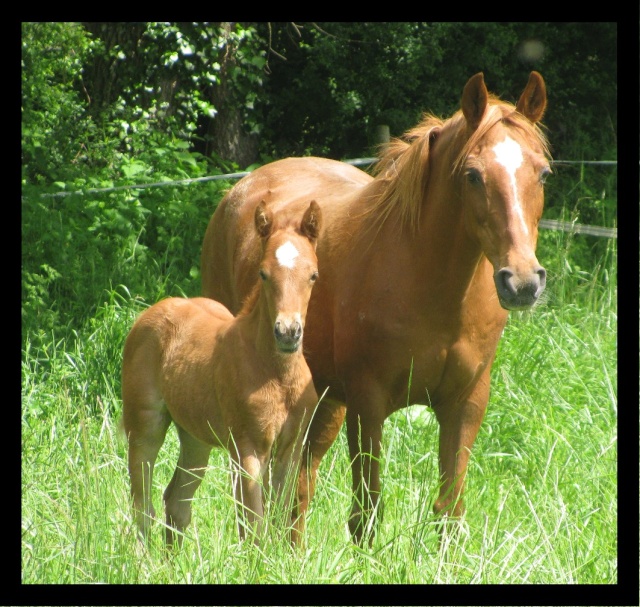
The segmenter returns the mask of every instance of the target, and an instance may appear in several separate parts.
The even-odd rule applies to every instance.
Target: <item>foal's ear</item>
[[[316,201],[312,200],[302,219],[301,226],[301,232],[314,243],[317,239],[320,232],[322,221],[322,216],[320,207]]]
[[[546,87],[545,83],[541,75],[537,71],[532,71],[525,89],[520,97],[516,107],[517,111],[522,114],[534,123],[540,121],[545,111],[547,102]]]
[[[255,226],[258,233],[262,238],[268,237],[271,233],[273,225],[273,215],[271,211],[267,209],[265,201],[263,199],[256,208],[255,213]]]
[[[461,107],[467,123],[472,130],[476,129],[480,123],[484,115],[488,102],[488,92],[484,80],[483,72],[480,72],[470,78],[464,88],[461,103]]]

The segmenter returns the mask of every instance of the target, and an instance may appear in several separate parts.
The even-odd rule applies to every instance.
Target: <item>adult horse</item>
[[[354,496],[349,526],[355,542],[369,536],[380,496],[379,463],[383,423],[391,413],[409,404],[423,403],[432,406],[440,427],[439,448],[440,486],[434,512],[458,517],[463,511],[463,487],[469,456],[488,402],[491,366],[509,311],[534,307],[545,286],[545,271],[535,256],[539,220],[543,209],[543,183],[550,172],[548,143],[539,125],[547,103],[544,79],[533,71],[515,107],[488,92],[481,72],[470,78],[463,90],[460,110],[445,120],[426,114],[422,122],[382,151],[373,177],[345,163],[313,157],[284,159],[263,166],[241,180],[222,200],[206,231],[202,254],[203,293],[237,311],[255,281],[260,254],[252,224],[255,207],[263,198],[272,210],[301,209],[312,197],[321,205],[324,221],[317,248],[320,276],[309,305],[304,349],[318,394],[328,390],[313,419],[305,446],[307,458],[298,479],[299,529],[314,491],[318,464],[335,439],[346,414]]]

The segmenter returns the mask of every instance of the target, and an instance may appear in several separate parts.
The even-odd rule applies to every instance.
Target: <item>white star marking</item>
[[[295,264],[295,260],[299,255],[299,253],[295,246],[288,240],[286,243],[282,245],[277,249],[275,254],[278,261],[282,266],[289,268],[293,268]]]

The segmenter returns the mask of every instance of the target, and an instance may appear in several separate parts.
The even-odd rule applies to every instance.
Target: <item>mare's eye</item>
[[[553,174],[552,173],[551,169],[548,167],[546,167],[541,171],[539,179],[541,184],[545,183],[549,175]]]
[[[311,276],[310,280],[312,281],[310,282],[315,282],[317,280],[318,276],[318,272],[316,270]]]
[[[481,174],[479,170],[475,168],[469,168],[466,174],[467,179],[469,183],[474,185],[482,183],[482,178]]]
[[[262,269],[259,270],[259,275],[262,280],[265,281],[267,280],[267,276],[266,272]]]

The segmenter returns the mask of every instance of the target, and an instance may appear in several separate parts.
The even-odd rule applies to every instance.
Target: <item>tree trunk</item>
[[[233,88],[230,76],[237,64],[236,57],[237,45],[230,36],[234,23],[230,22],[219,23],[221,35],[227,42],[221,50],[220,64],[221,66],[218,84],[212,88],[212,102],[217,111],[216,117],[209,119],[206,128],[206,154],[215,153],[223,159],[231,161],[237,164],[242,168],[246,168],[257,160],[257,138],[245,131],[243,123],[243,109],[244,102]]]
[[[98,113],[103,109],[109,107],[118,97],[121,92],[122,87],[128,83],[118,76],[118,60],[108,54],[95,56],[93,64],[87,66],[84,79],[87,90],[94,113]],[[115,22],[82,22],[83,27],[95,37],[101,39],[108,51],[117,45],[122,49],[131,64],[139,65],[141,59],[136,51],[145,30],[145,23]]]

